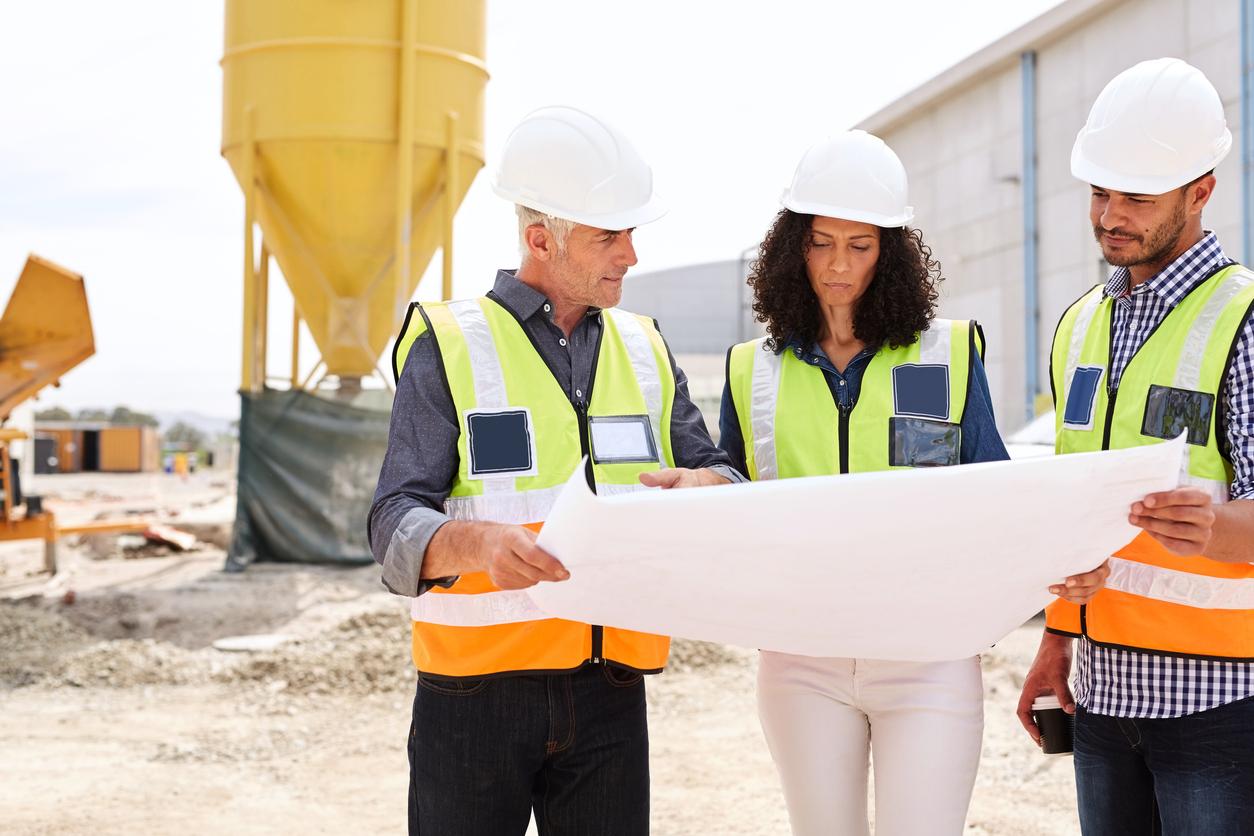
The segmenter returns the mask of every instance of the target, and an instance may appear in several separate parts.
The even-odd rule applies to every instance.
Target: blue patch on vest
[[[1086,429],[1091,428],[1097,389],[1104,373],[1103,367],[1078,367],[1074,372],[1067,396],[1063,420],[1065,425]]]
[[[486,412],[470,412],[466,415],[470,458],[469,476],[477,476],[531,471],[533,467],[532,448],[528,415],[525,410],[502,410]]]
[[[937,419],[943,421],[948,420],[950,412],[949,393],[949,366],[938,364],[932,365],[905,364],[896,366],[892,370],[895,414]]]

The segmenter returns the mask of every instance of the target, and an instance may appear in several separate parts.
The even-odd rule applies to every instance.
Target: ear
[[[556,243],[552,233],[541,224],[532,224],[525,229],[524,240],[529,258],[542,262],[551,261],[556,255]]]
[[[1212,195],[1216,186],[1216,177],[1212,174],[1204,176],[1188,186],[1188,190],[1186,194],[1186,211],[1190,214],[1200,214]]]

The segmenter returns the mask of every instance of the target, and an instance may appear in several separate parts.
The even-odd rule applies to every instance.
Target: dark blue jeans
[[[410,765],[409,832],[426,836],[521,836],[526,830],[533,807],[540,836],[603,834],[610,836],[644,836],[649,828],[649,787],[645,687],[641,675],[606,665],[587,665],[571,674],[508,676],[475,680],[440,680],[419,675],[408,746]]]
[[[1202,712],[1171,719],[1129,719],[1093,714],[1077,708],[1074,746],[1079,815],[1084,836],[1246,836],[1254,833],[1254,697]]]

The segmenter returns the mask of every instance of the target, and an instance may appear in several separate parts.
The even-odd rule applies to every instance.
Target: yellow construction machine
[[[73,527],[58,527],[54,516],[34,497],[22,497],[9,449],[11,442],[30,439],[26,432],[6,425],[14,409],[49,385],[58,386],[62,376],[95,353],[93,330],[82,277],[41,257],[30,255],[0,319],[0,485],[3,519],[0,523],[0,541],[41,538],[45,544],[45,566],[50,573],[56,570],[56,542],[59,537],[73,534],[130,531],[146,528],[147,521],[133,519],[121,521],[104,520]]]

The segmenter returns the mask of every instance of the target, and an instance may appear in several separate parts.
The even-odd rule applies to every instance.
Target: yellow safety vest
[[[414,305],[396,345],[394,372],[398,374],[415,339],[428,330],[436,341],[460,425],[458,472],[443,510],[453,519],[522,524],[538,531],[562,487],[586,454],[599,495],[641,490],[640,473],[674,465],[669,430],[676,385],[664,340],[650,319],[613,308],[601,312],[602,333],[589,390],[578,402],[570,401],[513,313],[487,297],[471,300]],[[479,677],[503,673],[568,671],[589,662],[603,662],[648,673],[661,671],[668,655],[668,637],[551,618],[536,608],[524,590],[499,590],[483,572],[463,575],[448,589],[437,587],[412,600],[413,663],[424,674],[446,677]]]
[[[729,359],[729,383],[740,426],[750,478],[756,480],[958,464],[961,446],[961,424],[974,353],[983,350],[982,336],[974,322],[938,319],[910,345],[894,349],[882,347],[870,361],[863,375],[857,404],[847,411],[840,408],[821,369],[800,359],[791,349],[776,353],[766,348],[764,338],[733,346]]]
[[[1218,271],[1190,292],[1168,315],[1129,361],[1114,395],[1108,390],[1113,302],[1098,285],[1073,304],[1061,318],[1051,351],[1051,381],[1055,395],[1058,453],[1085,452],[1156,444],[1186,431],[1189,441],[1180,483],[1206,490],[1217,504],[1228,501],[1233,472],[1221,436],[1222,387],[1239,335],[1254,306],[1254,275],[1237,264]],[[1047,629],[1054,633],[1086,637],[1096,644],[1194,657],[1254,661],[1254,565],[1217,562],[1200,555],[1176,556],[1144,532],[1110,559],[1111,573],[1105,588],[1085,607],[1058,600],[1047,607]]]

